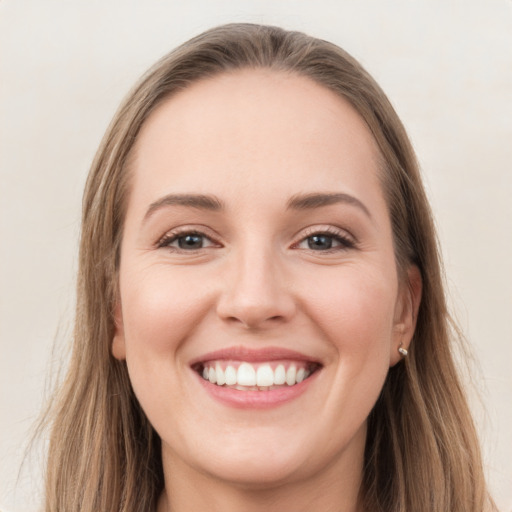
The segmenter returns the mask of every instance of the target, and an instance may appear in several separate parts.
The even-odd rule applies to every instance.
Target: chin
[[[257,489],[277,487],[301,479],[318,470],[317,466],[314,447],[309,445],[308,436],[295,434],[291,436],[289,430],[266,427],[241,428],[238,432],[234,428],[224,429],[224,436],[200,436],[190,445],[188,441],[174,452],[174,463],[184,464],[195,474],[201,474],[207,478],[248,489]]]
[[[307,477],[306,473],[311,472],[306,470],[307,466],[305,461],[276,459],[275,457],[270,456],[247,459],[245,458],[234,459],[223,461],[213,467],[208,468],[211,476],[218,480],[247,489],[251,489],[258,490],[275,488]]]

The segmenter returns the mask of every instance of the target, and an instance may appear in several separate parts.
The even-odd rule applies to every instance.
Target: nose
[[[282,266],[277,258],[268,250],[248,250],[238,255],[232,260],[225,263],[231,266],[222,285],[222,292],[217,305],[217,315],[225,321],[237,324],[247,329],[262,329],[275,325],[286,323],[295,315],[296,305],[293,295],[287,285]]]

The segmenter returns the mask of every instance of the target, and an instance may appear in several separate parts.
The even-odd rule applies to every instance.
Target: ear
[[[422,279],[420,271],[416,265],[412,265],[408,268],[404,278],[400,285],[396,304],[393,329],[394,331],[390,355],[390,366],[395,365],[402,357],[398,351],[400,347],[408,350],[415,331],[417,318],[422,294]]]
[[[126,358],[125,337],[124,334],[124,328],[122,314],[122,310],[120,302],[118,301],[115,306],[114,311],[114,320],[115,330],[113,339],[112,344],[112,354],[116,359],[121,360],[125,360]]]

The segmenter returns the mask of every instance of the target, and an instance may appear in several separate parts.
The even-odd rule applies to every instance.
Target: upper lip
[[[289,360],[304,361],[321,364],[317,359],[299,352],[279,347],[268,347],[256,349],[240,346],[234,346],[225,348],[207,353],[196,358],[189,362],[191,366],[201,363],[217,360],[233,360],[251,362],[263,362],[281,360]]]

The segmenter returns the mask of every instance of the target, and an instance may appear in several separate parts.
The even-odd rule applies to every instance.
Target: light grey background
[[[15,512],[35,510],[39,498],[41,469],[35,449],[17,483],[17,472],[31,427],[42,406],[52,361],[63,360],[72,324],[74,279],[81,193],[87,169],[108,122],[121,99],[139,75],[162,54],[202,30],[221,23],[239,21],[270,23],[301,30],[337,43],[359,58],[385,89],[409,131],[418,154],[436,216],[445,259],[451,301],[459,321],[471,343],[479,371],[475,377],[486,413],[474,399],[475,414],[480,428],[491,487],[503,511],[512,511],[512,168],[512,0],[343,0],[193,1],[0,0],[0,451],[0,510]],[[60,340],[52,353],[53,340]]]

